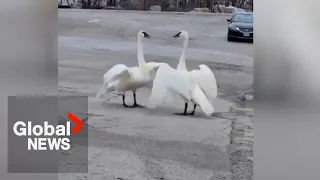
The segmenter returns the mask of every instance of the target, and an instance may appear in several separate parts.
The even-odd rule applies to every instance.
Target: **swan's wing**
[[[131,76],[131,75],[130,71],[128,67],[122,64],[118,64],[114,66],[111,69],[105,73],[103,77],[104,81],[104,82],[108,82],[112,81],[116,79],[125,78],[130,78]]]
[[[155,106],[159,104],[165,99],[166,95],[170,95],[171,97],[171,93],[176,93],[183,97],[184,98],[190,101],[191,95],[191,91],[194,87],[195,84],[187,73],[182,73],[174,69],[167,64],[162,64],[159,68],[154,79],[153,84],[151,95],[149,99],[150,100],[150,104]]]
[[[215,98],[217,97],[217,86],[216,79],[213,73],[207,65],[202,64],[200,65],[199,66],[200,70],[196,70],[190,71],[191,76],[196,79],[198,84],[205,94],[209,100],[210,102]]]
[[[149,71],[149,74],[152,80],[153,79],[154,79],[158,70],[160,67],[160,66],[164,65],[168,65],[169,64],[165,63],[151,62],[147,62],[145,68],[147,69],[145,69],[148,73]]]
[[[200,106],[203,112],[208,116],[212,115],[214,113],[214,109],[210,102],[209,101],[206,96],[203,92],[198,85],[195,85],[193,90],[192,91],[192,101]]]
[[[104,81],[102,85],[99,89],[98,94],[97,92],[96,98],[99,98],[101,94],[105,92],[107,88],[107,86],[111,83],[118,81],[121,79],[126,78],[130,78],[131,76],[131,74],[127,66],[126,66],[122,64],[119,64],[114,66],[102,76]]]

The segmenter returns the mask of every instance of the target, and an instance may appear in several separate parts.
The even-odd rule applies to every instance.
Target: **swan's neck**
[[[179,70],[187,70],[186,63],[186,59],[185,57],[186,51],[188,44],[188,39],[189,38],[185,37],[183,45],[183,47],[181,55],[179,59],[179,62],[177,68]]]
[[[144,55],[143,48],[142,38],[140,37],[138,37],[137,46],[137,53],[138,65],[139,67],[143,67],[146,63],[144,59]]]

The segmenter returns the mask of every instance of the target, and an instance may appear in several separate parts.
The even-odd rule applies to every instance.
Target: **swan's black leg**
[[[185,105],[184,112],[182,113],[173,113],[177,115],[182,115],[186,116],[187,114],[188,103],[185,103]]]
[[[194,107],[192,112],[190,113],[187,114],[189,115],[194,115],[195,114],[195,110],[197,105],[195,104],[194,103]]]
[[[144,106],[137,104],[136,97],[136,92],[133,92],[134,103],[132,107],[134,107],[135,109],[135,107],[139,108],[143,108]]]
[[[130,106],[126,105],[125,100],[125,94],[122,95],[123,106],[128,108]]]

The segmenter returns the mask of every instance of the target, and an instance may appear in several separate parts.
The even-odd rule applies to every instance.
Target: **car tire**
[[[230,37],[230,33],[228,29],[227,37],[227,41],[232,41],[232,38]]]

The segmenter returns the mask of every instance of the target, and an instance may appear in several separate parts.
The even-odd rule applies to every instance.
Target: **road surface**
[[[147,180],[159,179],[168,180],[191,180],[252,179],[253,157],[252,153],[253,141],[253,131],[252,110],[248,104],[241,103],[237,97],[243,93],[248,98],[252,97],[253,44],[237,42],[226,42],[226,20],[230,15],[221,14],[211,15],[188,13],[157,13],[130,11],[86,10],[59,10],[59,93],[65,95],[85,95],[89,97],[89,113],[94,114],[88,119],[89,129],[89,174],[60,174],[59,179],[66,180],[70,179]],[[94,99],[96,94],[102,82],[102,75],[115,64],[121,63],[131,66],[137,65],[136,54],[136,40],[137,32],[143,29],[151,35],[151,39],[144,40],[144,51],[146,61],[154,61],[165,62],[176,67],[181,51],[182,41],[171,37],[182,29],[188,31],[190,38],[187,53],[187,65],[189,69],[198,68],[199,64],[204,63],[212,69],[217,79],[218,87],[218,98],[215,104],[216,111],[220,113],[221,117],[206,117],[199,108],[194,117],[183,117],[172,114],[176,112],[182,112],[184,107],[183,101],[177,98],[175,102],[170,104],[164,104],[156,109],[141,108],[137,109],[128,109],[122,107],[121,97],[115,97],[107,101]],[[137,95],[138,103],[146,105],[151,89],[143,88],[138,91]],[[132,95],[128,92],[128,103],[132,103]],[[93,24],[88,22],[94,20]]]

